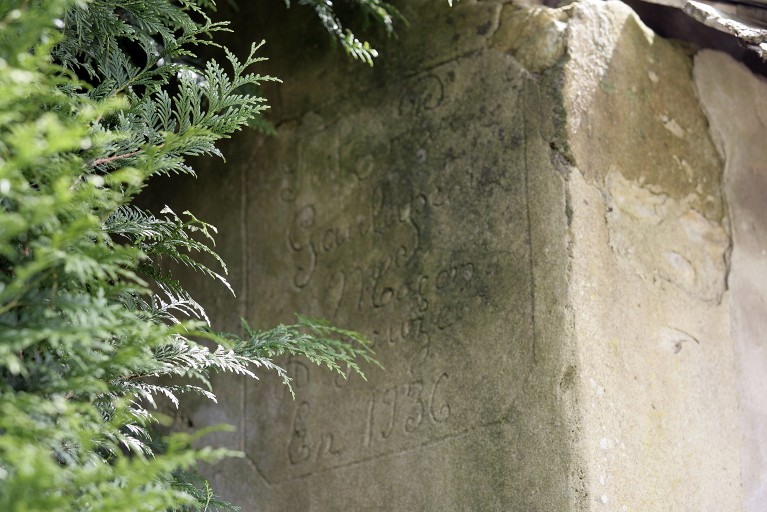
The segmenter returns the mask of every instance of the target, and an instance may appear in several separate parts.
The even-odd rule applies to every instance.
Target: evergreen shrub
[[[239,454],[223,449],[191,447],[200,434],[157,434],[162,418],[153,407],[160,396],[177,405],[180,395],[194,392],[216,400],[208,378],[214,372],[230,372],[254,378],[256,369],[276,371],[289,386],[289,379],[273,359],[289,352],[341,373],[372,357],[363,337],[305,317],[267,331],[246,330],[243,337],[213,331],[204,309],[167,270],[169,262],[190,268],[227,286],[226,267],[212,247],[215,228],[187,212],[177,213],[167,208],[155,213],[134,206],[133,200],[150,176],[194,172],[188,158],[204,155],[221,156],[215,144],[259,116],[267,105],[253,90],[269,78],[248,70],[260,60],[257,44],[242,61],[224,47],[225,61],[195,65],[197,48],[213,44],[212,36],[227,26],[208,17],[213,0],[3,0],[0,4],[0,511],[98,511],[216,510],[225,507],[205,481],[191,477],[196,463]],[[375,51],[344,28],[326,0],[299,0],[314,9],[323,25],[352,56],[370,63]],[[394,11],[378,0],[353,0],[389,28]],[[201,256],[212,257],[217,266],[201,263]]]

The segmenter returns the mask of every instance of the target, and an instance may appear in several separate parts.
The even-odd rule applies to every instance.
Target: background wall
[[[283,360],[294,381],[296,400],[271,377],[256,383],[222,379],[223,404],[190,403],[177,415],[177,426],[227,422],[238,428],[218,439],[247,455],[207,470],[218,487],[247,510],[758,510],[765,498],[765,353],[761,325],[764,314],[763,216],[759,216],[761,110],[764,85],[728,57],[664,40],[645,27],[627,6],[617,2],[579,2],[558,10],[496,2],[463,0],[451,9],[422,0],[402,7],[411,24],[385,46],[377,66],[370,70],[327,50],[322,34],[300,21],[285,34],[282,9],[251,2],[236,15],[235,34],[266,38],[273,58],[263,69],[286,80],[281,86],[267,86],[278,136],[240,135],[224,148],[229,160],[224,169],[204,163],[200,179],[153,191],[154,202],[173,203],[185,195],[197,195],[196,213],[220,227],[219,248],[231,267],[236,300],[223,289],[202,290],[221,328],[238,329],[240,316],[261,327],[291,320],[293,311],[324,318],[367,334],[386,370],[367,368],[368,381],[331,375],[300,360]],[[736,123],[731,99],[753,122]],[[731,75],[749,87],[728,91]]]

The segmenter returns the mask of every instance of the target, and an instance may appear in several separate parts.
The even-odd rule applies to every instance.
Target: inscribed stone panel
[[[475,58],[452,62],[368,94],[363,105],[340,113],[310,113],[280,127],[280,134],[258,158],[259,167],[248,182],[249,309],[265,320],[288,317],[294,310],[329,319],[336,324],[361,331],[369,337],[385,371],[367,368],[368,383],[353,375],[347,380],[294,359],[286,363],[298,395],[293,402],[280,385],[249,384],[245,401],[245,448],[265,479],[275,485],[423,447],[436,450],[449,439],[508,421],[512,405],[533,365],[531,260],[526,186],[524,109],[518,104],[527,75],[508,57],[490,51]],[[499,472],[487,478],[504,479]]]

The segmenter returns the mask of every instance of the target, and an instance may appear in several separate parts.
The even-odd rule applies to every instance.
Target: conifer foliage
[[[228,372],[253,377],[258,369],[276,371],[288,385],[290,380],[272,358],[290,352],[344,374],[349,367],[360,373],[357,361],[371,361],[369,350],[360,335],[300,316],[295,324],[264,331],[245,330],[243,338],[214,332],[203,308],[168,271],[168,262],[188,267],[227,286],[225,265],[212,249],[215,228],[186,212],[178,214],[167,208],[155,214],[130,204],[151,175],[194,172],[187,157],[219,154],[216,145],[266,109],[263,99],[247,92],[269,78],[249,71],[259,61],[257,44],[242,61],[224,48],[225,65],[213,61],[195,67],[195,48],[212,42],[211,36],[227,26],[207,18],[213,0],[5,0],[0,3],[0,511],[96,511],[218,510],[223,505],[205,482],[188,477],[195,464],[237,454],[223,449],[192,448],[190,435],[159,436],[155,428],[160,419],[153,406],[160,396],[176,404],[183,393],[197,393],[216,400],[208,379],[213,372]],[[339,34],[364,61],[365,46],[339,26]],[[360,1],[380,17],[389,12],[376,0]],[[212,256],[217,266],[200,263],[200,255]],[[320,12],[331,4],[311,1]],[[321,14],[321,22],[332,29],[333,21]]]

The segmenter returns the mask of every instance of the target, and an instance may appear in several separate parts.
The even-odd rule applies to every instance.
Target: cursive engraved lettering
[[[397,410],[397,385],[385,390],[382,399],[382,403],[389,406],[388,410],[389,412],[389,421],[385,428],[381,430],[381,435],[382,439],[387,439],[391,434],[394,428]]]
[[[444,86],[441,79],[437,75],[429,74],[417,78],[408,84],[404,94],[401,96],[398,110],[400,115],[405,115],[420,114],[425,111],[432,110],[440,106],[444,100]]]
[[[437,395],[441,384],[444,386],[448,378],[448,373],[444,373],[439,376],[434,385],[431,396],[429,409],[432,420],[436,423],[443,423],[449,418],[451,411],[449,403],[444,399],[440,402],[441,406],[435,407],[437,400]]]
[[[331,301],[335,303],[333,311],[332,317],[334,320],[337,316],[342,304],[346,290],[346,275],[344,271],[340,270],[334,274],[334,278],[328,291],[328,296]]]
[[[425,411],[425,407],[421,395],[423,388],[423,381],[417,381],[407,385],[406,397],[414,397],[415,402],[415,406],[410,410],[414,412],[405,419],[405,430],[408,434],[414,432],[422,423]]]
[[[451,407],[446,398],[445,388],[448,374],[445,372],[429,383],[430,393],[424,393],[426,384],[421,378],[409,382],[388,387],[380,391],[373,391],[367,404],[367,416],[364,431],[363,446],[367,448],[395,437],[395,433],[410,435],[419,430],[423,425],[426,418],[430,418],[433,424],[443,424],[449,419],[451,412]]]
[[[294,252],[298,258],[296,265],[296,271],[294,275],[293,282],[296,287],[300,289],[304,287],[308,284],[317,268],[317,253],[314,244],[309,237],[310,229],[314,226],[316,219],[316,211],[314,205],[307,205],[298,211],[286,233],[286,237],[288,248]]]
[[[304,401],[300,404],[295,413],[293,423],[293,432],[287,447],[289,462],[294,465],[307,461],[311,455],[311,450],[307,441],[307,427],[306,422],[311,411],[311,407],[309,403]]]
[[[371,446],[373,429],[374,419],[375,397],[375,392],[372,392],[370,400],[368,404],[368,410],[366,426],[364,439],[363,444],[366,447]]]
[[[324,456],[328,456],[329,455],[334,456],[341,455],[342,451],[339,447],[336,446],[335,437],[333,433],[324,433],[320,441],[317,456],[318,460]]]

